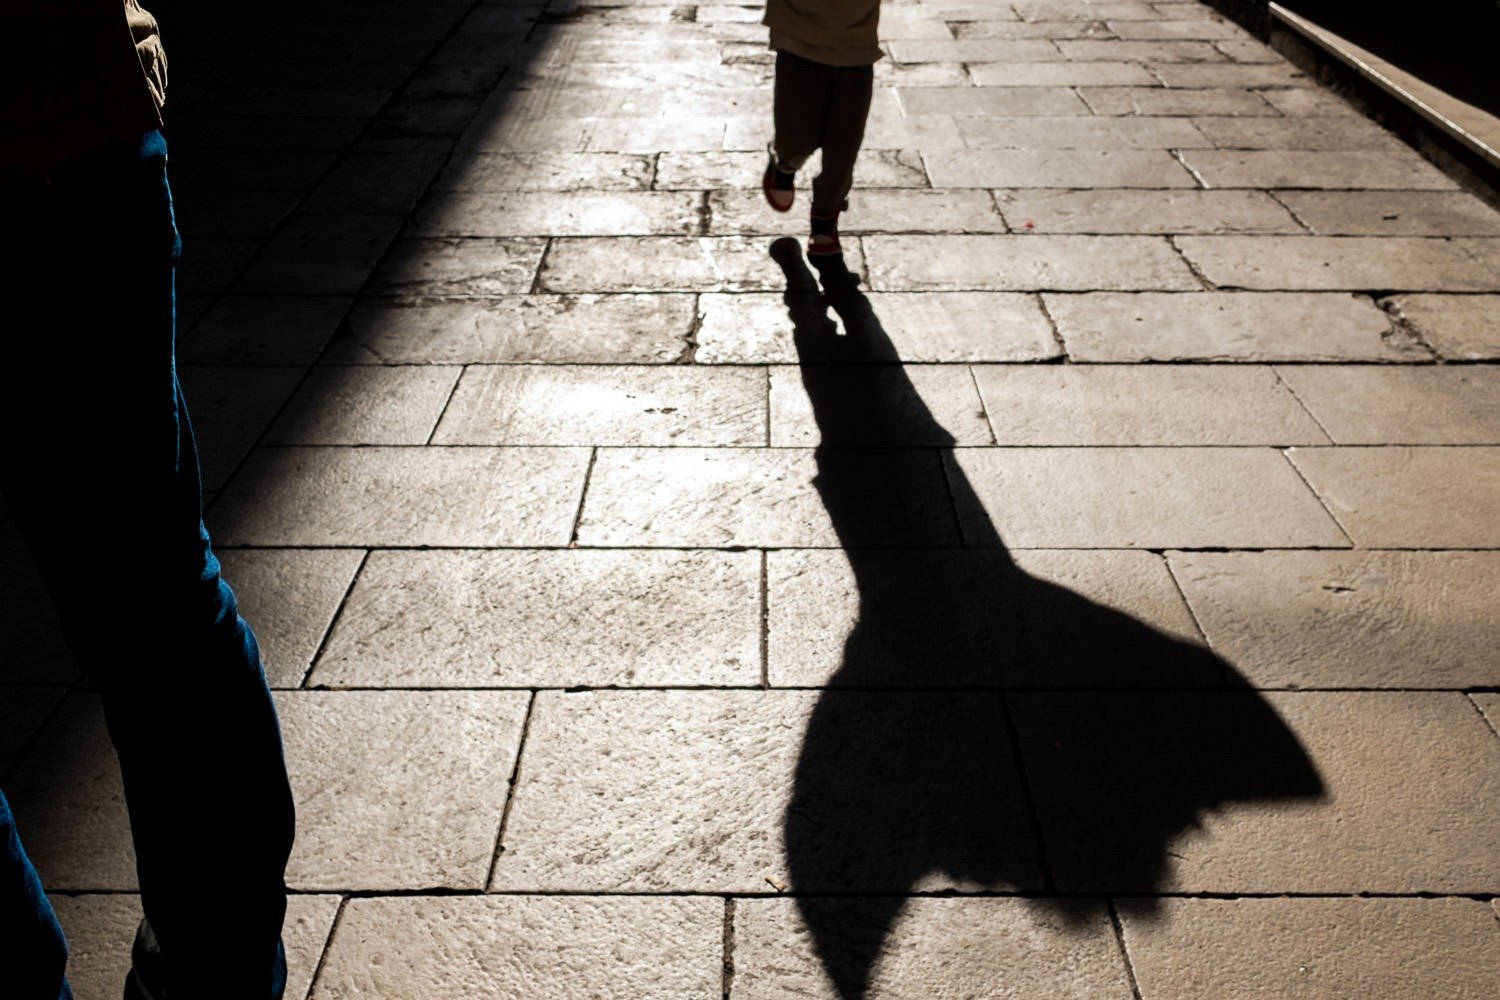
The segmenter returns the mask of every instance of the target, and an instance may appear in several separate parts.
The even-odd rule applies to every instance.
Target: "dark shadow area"
[[[1341,0],[1287,0],[1284,7],[1331,31],[1456,98],[1500,116],[1500,58],[1495,50],[1500,41],[1500,6],[1486,0],[1441,0],[1422,4]]]
[[[1120,905],[1150,914],[1167,877],[1172,842],[1208,811],[1239,802],[1317,798],[1323,783],[1294,733],[1232,667],[1199,645],[1181,640],[1020,569],[988,521],[969,531],[962,550],[872,548],[863,529],[875,482],[884,508],[925,524],[897,525],[896,539],[951,534],[956,510],[984,508],[950,452],[929,465],[947,484],[923,483],[908,461],[880,476],[845,476],[850,451],[863,450],[866,464],[912,450],[864,445],[953,444],[914,390],[881,323],[840,261],[822,267],[823,295],[794,240],[777,240],[770,251],[785,272],[802,378],[821,432],[816,484],[855,574],[860,600],[858,621],[845,643],[842,664],[811,715],[784,824],[792,888],[828,974],[845,997],[864,997],[883,945],[910,891],[948,888],[1017,890],[1072,927],[1092,911],[1080,897],[1123,895]],[[922,501],[945,487],[952,501],[946,509]]]

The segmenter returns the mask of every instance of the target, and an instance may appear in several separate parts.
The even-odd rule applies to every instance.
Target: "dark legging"
[[[774,96],[775,155],[784,170],[799,170],[815,150],[822,149],[822,169],[813,182],[813,208],[824,211],[840,211],[852,186],[855,161],[862,142],[872,94],[873,66],[834,66],[817,63],[785,51],[777,51]]]

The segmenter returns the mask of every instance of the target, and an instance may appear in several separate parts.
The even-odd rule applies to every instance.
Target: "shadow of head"
[[[859,599],[857,622],[845,641],[842,661],[811,715],[783,828],[790,876],[820,959],[842,996],[864,997],[883,943],[911,890],[996,889],[1022,891],[1066,925],[1081,917],[1077,896],[1121,894],[1149,916],[1157,893],[1172,879],[1172,851],[1206,814],[1242,802],[1317,798],[1322,782],[1294,733],[1230,665],[1204,648],[1028,572],[1008,552],[987,520],[960,533],[953,510],[982,508],[958,464],[941,454],[955,443],[916,392],[875,312],[839,259],[821,267],[825,294],[783,240],[772,252],[785,271],[803,381],[821,434],[816,484],[850,562]],[[1025,553],[1025,563],[1063,577],[1095,560],[1129,559],[1166,578],[1160,559],[1146,553]]]

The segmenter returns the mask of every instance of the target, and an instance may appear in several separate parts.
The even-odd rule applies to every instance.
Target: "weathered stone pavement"
[[[1495,997],[1500,981],[1500,215],[1205,5],[1167,0],[904,0],[884,5],[878,84],[846,229],[863,293],[822,300],[800,255],[774,240],[803,230],[759,201],[772,74],[758,7],[704,2],[393,0],[171,4],[157,8],[172,59],[171,165],[184,241],[180,364],[207,453],[211,524],[277,686],[300,815],[288,933],[295,998],[837,997],[1210,998]],[[0,688],[0,774],[72,939],[79,997],[115,997],[138,910],[125,810],[97,707],[40,607],[13,525],[3,524],[5,686]],[[205,918],[227,905],[203,871]]]

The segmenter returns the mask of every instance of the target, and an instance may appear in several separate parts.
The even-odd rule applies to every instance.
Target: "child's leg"
[[[854,165],[862,142],[872,96],[873,66],[825,67],[830,79],[830,100],[823,121],[822,133],[817,142],[822,146],[822,170],[814,180],[812,208],[821,212],[837,212],[841,210],[852,186]]]
[[[829,68],[785,51],[777,51],[773,105],[775,134],[773,148],[779,167],[788,172],[798,171],[818,147],[829,101]]]

